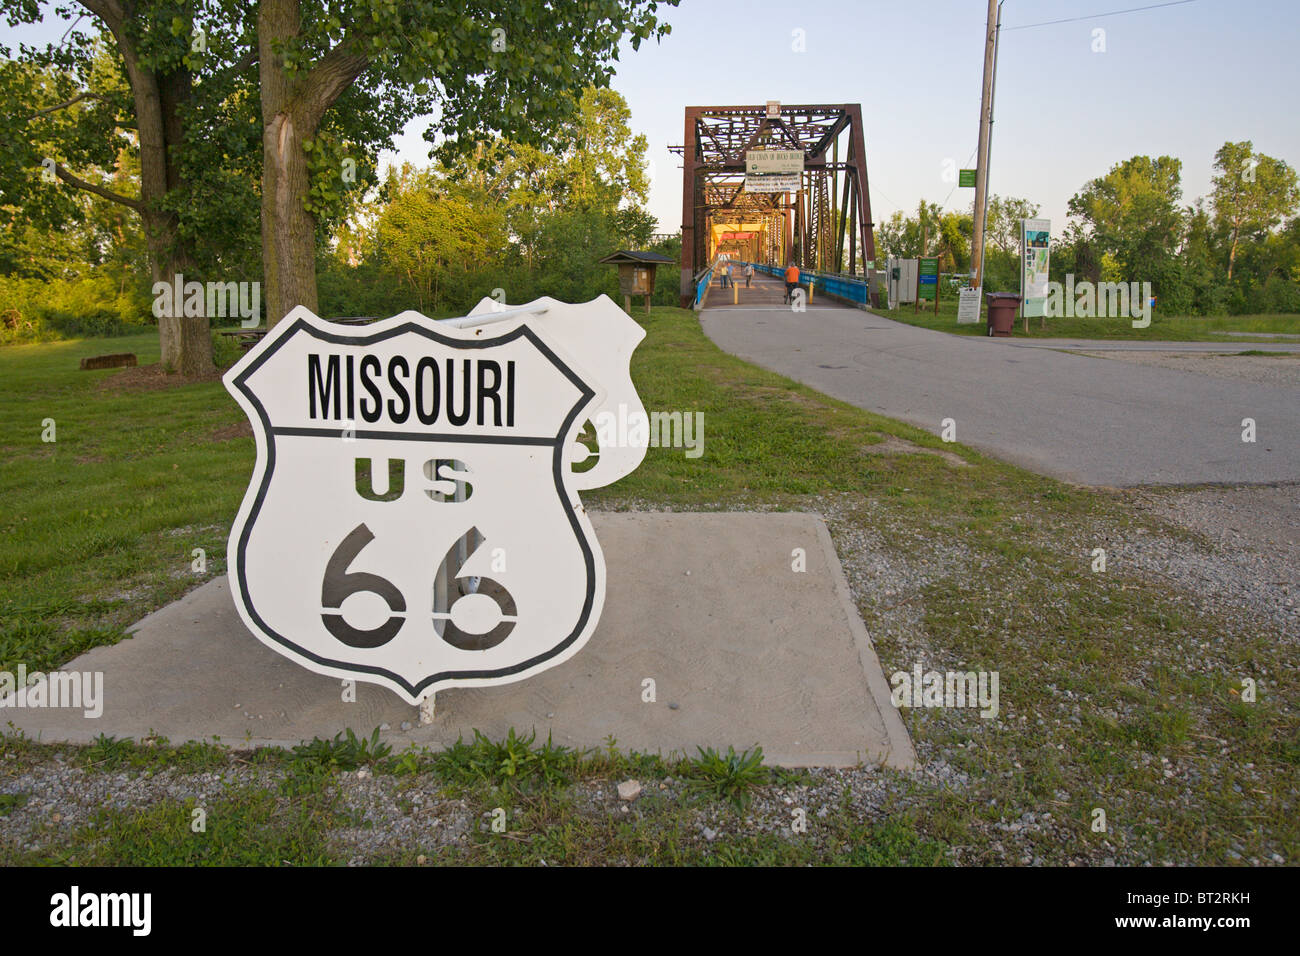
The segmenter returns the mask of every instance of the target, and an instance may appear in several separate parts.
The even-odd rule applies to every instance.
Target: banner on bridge
[[[804,169],[804,154],[802,150],[750,150],[746,152],[746,174],[780,174],[801,173]]]
[[[797,192],[801,187],[802,176],[798,173],[782,174],[754,174],[746,173],[744,191],[765,193],[782,192]]]

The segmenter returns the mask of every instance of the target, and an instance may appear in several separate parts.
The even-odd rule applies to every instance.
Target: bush
[[[0,341],[7,342],[129,334],[147,327],[153,322],[149,298],[142,284],[120,288],[105,272],[91,270],[79,278],[49,280],[14,278],[0,278]]]
[[[408,286],[399,278],[387,275],[376,264],[362,263],[354,267],[343,264],[332,257],[318,263],[317,275],[319,311],[322,317],[331,318],[350,316],[376,316],[385,318],[417,306]]]
[[[1258,308],[1250,311],[1265,314],[1288,313],[1300,313],[1300,283],[1279,278],[1274,276],[1267,279],[1258,289],[1258,295],[1252,305],[1258,304]]]
[[[218,331],[211,332],[214,364],[219,369],[223,370],[234,364],[244,352],[232,336],[221,335]]]

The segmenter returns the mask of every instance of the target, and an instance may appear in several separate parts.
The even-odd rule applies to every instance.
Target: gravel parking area
[[[1178,351],[1077,351],[1077,354],[1136,364],[1187,371],[1218,378],[1231,379],[1265,385],[1296,388],[1300,386],[1300,353],[1279,353],[1281,357],[1245,355],[1234,353],[1207,353]]]
[[[1150,513],[1189,530],[1199,539],[1198,545],[1169,548],[1168,543],[1153,545],[1142,535],[1127,540],[1122,552],[1140,567],[1165,575],[1226,613],[1246,615],[1272,623],[1291,639],[1300,639],[1300,484],[1273,486],[1250,486],[1221,488],[1140,490],[1127,493],[1127,497],[1140,512]]]

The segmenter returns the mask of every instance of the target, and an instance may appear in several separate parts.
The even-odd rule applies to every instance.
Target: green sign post
[[[919,301],[925,300],[934,302],[934,311],[937,316],[939,297],[939,259],[935,257],[920,257],[918,262],[916,302],[914,306],[914,311],[919,311]]]
[[[959,172],[959,187],[976,187],[976,180],[977,170],[973,169],[961,169]]]

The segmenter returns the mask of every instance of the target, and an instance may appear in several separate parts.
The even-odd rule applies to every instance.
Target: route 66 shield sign
[[[515,321],[471,329],[455,329],[411,312],[362,328],[328,324],[301,306],[279,323],[225,375],[224,382],[253,423],[257,450],[256,469],[232,529],[228,552],[232,593],[243,621],[261,641],[315,672],[384,684],[413,704],[449,686],[478,686],[519,680],[562,662],[578,651],[592,634],[604,604],[605,562],[573,483],[565,447],[576,423],[603,399],[603,387],[535,322]]]
[[[633,352],[646,335],[645,330],[608,296],[601,295],[587,303],[569,304],[545,296],[520,307],[484,297],[470,312],[470,316],[490,315],[494,312],[524,308],[545,310],[544,328],[580,363],[599,370],[605,393],[604,400],[592,408],[597,425],[602,415],[626,422],[648,422],[648,417],[631,377],[630,363]],[[629,441],[619,445],[601,445],[593,456],[594,464],[573,475],[574,487],[580,490],[608,485],[633,472],[645,457],[649,437],[647,428],[643,441]],[[578,419],[569,445],[574,451],[580,430],[592,420]]]

